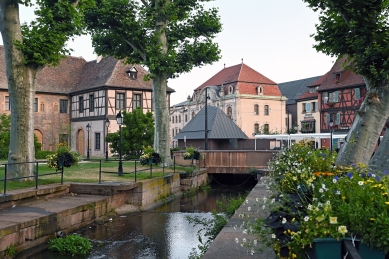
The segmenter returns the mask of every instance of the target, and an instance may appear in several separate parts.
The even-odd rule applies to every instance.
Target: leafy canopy
[[[212,63],[220,58],[220,51],[217,44],[212,41],[216,34],[222,30],[217,8],[205,8],[204,3],[211,0],[177,0],[173,1],[163,0],[156,1],[148,0],[97,0],[95,6],[86,10],[85,14],[88,28],[91,32],[95,51],[100,54],[113,56],[119,59],[124,59],[129,63],[146,65],[151,72],[150,76],[166,74],[170,77],[175,77],[182,72],[188,72],[194,67]],[[161,33],[156,28],[167,22],[167,27],[162,32],[166,32],[167,53],[162,52]]]
[[[314,11],[319,12],[319,17],[320,23],[316,25],[317,31],[313,36],[316,41],[315,49],[331,56],[347,56],[348,60],[346,68],[350,69],[357,73],[366,77],[372,84],[372,86],[382,84],[388,81],[389,71],[389,35],[388,10],[389,0],[304,0]]]
[[[36,19],[29,24],[26,23],[21,25],[22,34],[23,38],[23,42],[16,41],[15,43],[25,56],[25,64],[30,65],[57,65],[63,57],[69,53],[72,49],[67,49],[65,44],[71,37],[83,34],[85,26],[83,14],[83,10],[94,2],[93,0],[35,0],[35,6],[31,0],[18,0],[19,3],[29,7],[37,7],[35,11]]]
[[[143,153],[143,148],[148,146],[152,146],[154,137],[154,122],[152,113],[148,112],[144,114],[139,107],[132,112],[129,113],[123,110],[123,117],[124,126],[122,126],[122,155],[127,159],[138,159]],[[114,133],[109,133],[106,140],[110,143],[110,147],[111,153],[119,153],[120,143],[120,136],[119,131]]]

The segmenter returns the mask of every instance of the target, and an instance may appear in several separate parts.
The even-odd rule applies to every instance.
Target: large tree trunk
[[[24,54],[13,45],[15,41],[22,42],[22,36],[19,17],[19,6],[17,0],[0,0],[0,28],[4,44],[6,64],[6,73],[8,81],[8,87],[11,109],[11,125],[10,146],[8,160],[8,164],[14,164],[8,167],[8,178],[33,176],[34,163],[25,164],[25,162],[31,162],[35,161],[34,143],[34,114],[33,107],[35,95],[35,84],[37,71],[41,68],[26,66],[24,63]]]
[[[359,163],[368,164],[376,146],[378,139],[387,119],[389,116],[389,87],[387,81],[385,84],[373,87],[370,87],[369,82],[366,78],[364,78],[367,86],[368,92],[360,108],[357,112],[352,126],[347,136],[346,141],[340,150],[336,163],[339,165],[347,166]]]
[[[169,118],[166,94],[167,86],[167,82],[168,74],[163,72],[158,74],[153,77],[153,96],[155,120],[154,148],[160,155],[165,164],[171,164],[170,150],[169,141]],[[158,41],[158,43],[161,47],[160,52],[161,56],[166,56],[168,52],[168,45],[166,33],[167,21],[160,7],[162,5],[166,5],[171,1],[161,0],[155,0],[155,9],[157,13],[156,18],[155,24],[156,28],[156,34]],[[159,72],[163,70],[162,68],[158,68]]]
[[[381,170],[379,171],[389,170],[389,122],[389,118],[388,118],[385,125],[386,130],[384,135],[376,151],[370,161],[369,166],[372,170]]]

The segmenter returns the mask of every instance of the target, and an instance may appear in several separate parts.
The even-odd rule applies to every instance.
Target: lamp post
[[[332,155],[333,147],[333,140],[332,142],[333,136],[333,121],[331,118],[329,123],[330,129],[330,152]]]
[[[208,150],[208,128],[207,107],[208,94],[207,93],[207,86],[205,89],[205,148],[203,149]]]
[[[122,132],[121,127],[123,123],[123,115],[120,110],[116,117],[117,122],[119,126],[120,137],[119,150],[119,161],[118,172],[118,176],[122,176],[123,175],[122,158]]]
[[[106,131],[106,147],[105,158],[107,162],[108,160],[108,139],[107,141],[108,134],[108,130],[110,123],[109,119],[107,117],[105,121]]]
[[[89,149],[90,151],[89,141],[90,143],[89,138],[89,134],[91,127],[89,123],[88,123],[86,127],[88,135],[87,136],[87,160],[91,159],[90,158],[90,154]]]

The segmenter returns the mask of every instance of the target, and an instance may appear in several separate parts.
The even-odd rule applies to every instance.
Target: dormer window
[[[335,83],[340,83],[341,81],[341,72],[336,72],[335,75]]]
[[[233,86],[229,86],[229,94],[233,94],[234,88],[233,90]]]
[[[137,79],[137,75],[138,71],[135,67],[135,66],[132,67],[126,70],[126,73],[129,75],[130,79],[135,80]]]
[[[259,95],[263,95],[263,90],[262,86],[258,86],[257,89],[257,94]]]

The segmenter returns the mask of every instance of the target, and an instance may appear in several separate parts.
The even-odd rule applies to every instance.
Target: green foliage
[[[387,21],[389,5],[387,1],[377,1],[355,0],[346,1],[330,0],[303,0],[315,11],[319,12],[319,17],[320,23],[316,26],[317,32],[313,36],[316,41],[315,49],[331,56],[348,56],[348,61],[346,67],[368,78],[373,87],[388,81],[389,73],[389,50],[388,46],[389,28]]]
[[[56,153],[53,151],[42,151],[40,150],[36,152],[35,155],[36,159],[45,159],[50,155],[52,155]]]
[[[220,51],[217,44],[211,40],[222,30],[217,8],[206,9],[203,4],[210,0],[154,1],[102,0],[96,2],[95,6],[86,10],[86,21],[92,36],[93,45],[97,53],[104,55],[110,55],[122,60],[126,59],[128,63],[145,65],[149,68],[151,79],[156,75],[166,74],[170,77],[174,77],[181,73],[188,72],[194,67],[212,63],[220,58]],[[165,31],[166,33],[166,43],[163,39]],[[166,31],[163,30],[166,23]]]
[[[2,114],[0,117],[0,159],[5,159],[8,157],[8,153],[10,144],[10,116],[5,114]]]
[[[86,7],[91,5],[94,1],[90,0],[68,1],[37,0],[35,4],[35,11],[36,19],[29,24],[24,24],[21,26],[23,42],[14,42],[23,53],[25,60],[25,64],[34,65],[57,65],[64,56],[68,54],[70,50],[67,49],[65,44],[71,37],[83,34],[84,20],[83,12]],[[31,1],[18,1],[22,4],[32,7]]]
[[[67,143],[60,143],[56,145],[57,148],[55,153],[47,156],[48,161],[47,165],[51,168],[58,169],[60,168],[58,164],[60,158],[62,157],[64,160],[64,164],[62,164],[66,167],[69,167],[73,165],[77,165],[80,159],[81,155],[76,151],[74,151],[70,150],[70,148]]]
[[[5,252],[5,259],[9,258],[13,258],[17,251],[15,246],[16,245],[12,244],[8,246],[7,245]]]
[[[140,108],[138,108],[133,111],[129,113],[123,110],[123,118],[124,126],[122,126],[122,154],[125,159],[138,159],[143,153],[143,147],[153,146],[154,132],[154,122],[152,113],[148,112],[144,114]],[[114,133],[108,133],[107,140],[110,144],[111,153],[119,153],[120,136],[119,131]]]
[[[222,199],[222,201],[216,201],[218,208],[222,211],[227,214],[228,218],[229,217],[233,216],[235,212],[241,205],[245,200],[246,194],[245,198],[243,195],[240,195],[236,198],[223,196]]]
[[[83,237],[78,234],[72,234],[62,238],[57,238],[49,240],[49,250],[55,251],[60,253],[62,255],[71,255],[72,257],[76,255],[87,255],[91,252],[92,248],[93,248],[91,243],[88,239]]]
[[[10,115],[2,114],[0,117],[0,159],[7,159],[8,157],[10,142],[10,133],[11,117]],[[40,148],[41,149],[42,145],[39,141],[38,143],[38,139],[35,134],[34,137],[34,143],[35,153],[39,152]]]

